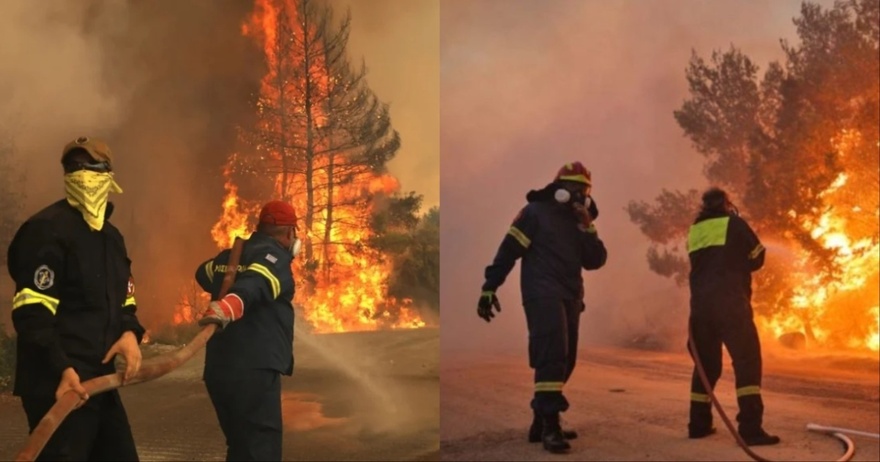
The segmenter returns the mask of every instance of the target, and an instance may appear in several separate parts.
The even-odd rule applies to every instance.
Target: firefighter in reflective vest
[[[703,368],[713,389],[722,372],[722,344],[727,348],[733,363],[739,412],[737,416],[740,434],[748,445],[770,445],[778,443],[781,439],[765,432],[762,423],[764,409],[761,395],[762,363],[760,344],[751,307],[751,273],[761,268],[764,264],[765,250],[751,227],[741,218],[725,191],[712,187],[703,194],[701,210],[689,230],[687,246],[691,268],[689,277],[690,291],[690,321],[692,336]],[[689,438],[700,438],[716,433],[712,423],[711,402],[695,367],[692,377],[690,407]]]
[[[559,421],[560,413],[568,410],[569,404],[562,391],[575,366],[576,361],[580,314],[584,309],[584,294],[582,270],[597,270],[606,263],[607,253],[593,222],[598,215],[597,206],[590,196],[592,175],[580,162],[568,163],[560,169],[554,181],[543,189],[530,191],[526,198],[528,203],[518,214],[498,250],[493,262],[485,271],[485,280],[478,306],[478,315],[488,322],[494,317],[493,308],[500,311],[496,291],[503,283],[518,259],[522,258],[520,287],[529,333],[529,362],[534,371],[534,396],[532,400],[533,420],[529,433],[529,442],[542,442],[545,449],[551,452],[564,452],[570,449],[567,439],[575,438],[577,433],[561,430]]]
[[[128,380],[138,371],[141,361],[140,343],[145,331],[137,319],[134,282],[123,236],[109,220],[113,212],[113,204],[108,202],[109,192],[122,193],[113,176],[111,151],[103,141],[82,137],[67,144],[62,153],[66,198],[50,205],[28,219],[15,234],[8,251],[7,266],[16,287],[12,307],[12,320],[17,336],[16,372],[13,394],[20,396],[31,432],[60,396],[73,389],[82,399],[74,411],[62,422],[39,455],[38,460],[106,460],[135,461],[138,457],[125,410],[116,390],[89,398],[81,382],[117,371],[113,360],[118,353],[126,362],[124,380]]]
[[[227,460],[246,461],[281,461],[282,454],[281,375],[292,376],[294,312],[292,303],[295,287],[291,269],[292,260],[299,253],[300,243],[296,236],[297,218],[291,204],[274,200],[266,204],[260,214],[258,228],[244,244],[235,281],[226,296],[217,300],[230,254],[230,249],[224,250],[216,257],[202,263],[196,271],[196,280],[205,291],[210,293],[213,301],[199,324],[215,323],[219,329],[207,343],[204,373],[203,377],[227,444]]]

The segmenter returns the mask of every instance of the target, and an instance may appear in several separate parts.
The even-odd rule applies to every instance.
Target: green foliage
[[[405,195],[387,198],[372,219],[374,237],[369,241],[371,247],[386,255],[392,260],[394,269],[390,277],[388,289],[389,295],[401,299],[408,298],[418,305],[424,305],[439,311],[439,262],[440,258],[439,239],[439,207],[434,207],[422,216],[417,215],[423,197],[410,193]]]

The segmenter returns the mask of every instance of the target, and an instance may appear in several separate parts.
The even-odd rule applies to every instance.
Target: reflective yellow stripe
[[[708,247],[725,245],[728,225],[729,221],[729,217],[722,217],[705,220],[695,224],[690,227],[688,237],[687,246],[688,254]]]
[[[12,310],[31,304],[40,304],[47,308],[55,316],[60,300],[37,292],[26,288],[16,294],[13,299],[12,306]]]
[[[589,227],[586,228],[586,232],[593,233],[593,234],[597,233],[597,229],[594,223],[591,223]]]
[[[213,278],[214,274],[213,267],[213,260],[206,262],[205,269],[206,273],[209,280],[209,282],[213,283]]]
[[[250,265],[247,269],[258,273],[265,277],[270,283],[272,290],[273,295],[273,299],[278,297],[280,293],[280,283],[278,279],[273,275],[269,269],[264,266],[260,264],[255,263]]]
[[[710,402],[710,398],[708,394],[694,393],[692,392],[690,396],[690,400],[695,402],[708,403]]]
[[[535,392],[558,392],[562,391],[564,382],[535,382]]]
[[[516,226],[511,226],[510,231],[509,229],[508,234],[515,238],[524,248],[528,248],[530,245],[530,239],[520,230]]]
[[[590,183],[588,180],[585,175],[581,174],[577,175],[564,175],[559,177],[559,180],[565,180],[578,182],[590,185]]]
[[[750,253],[749,255],[749,259],[754,259],[758,257],[765,249],[762,244],[759,243]]]
[[[760,395],[760,386],[744,386],[746,387],[737,388],[736,393],[737,397],[741,397],[751,395]]]
[[[136,305],[136,301],[134,296],[131,296],[126,298],[124,303],[123,306],[124,307]]]

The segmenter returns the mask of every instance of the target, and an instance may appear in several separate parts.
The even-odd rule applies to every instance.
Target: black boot
[[[697,439],[706,437],[716,433],[716,429],[712,424],[713,419],[711,409],[711,403],[691,401],[690,406],[690,420],[688,426],[688,434],[690,439]]]
[[[762,429],[755,432],[744,434],[741,433],[741,437],[748,446],[754,446],[773,445],[777,444],[782,440],[777,436],[768,434]]]
[[[564,453],[570,450],[571,446],[566,440],[563,435],[560,427],[558,414],[544,416],[543,421],[543,427],[542,440],[544,449],[552,453]]]
[[[542,442],[543,427],[544,427],[542,418],[537,414],[533,414],[533,420],[529,430],[528,441],[532,443]],[[561,432],[564,439],[569,440],[575,439],[579,436],[576,431],[562,429]]]

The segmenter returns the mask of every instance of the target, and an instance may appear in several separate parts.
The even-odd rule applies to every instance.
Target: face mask
[[[590,203],[590,199],[587,195],[580,191],[573,193],[564,188],[560,188],[555,191],[554,198],[561,204],[580,204],[589,207]]]
[[[290,250],[291,254],[294,258],[300,253],[301,247],[301,242],[298,238],[294,238],[291,242]]]
[[[86,170],[80,170],[65,175],[65,189],[68,203],[82,213],[83,217],[91,229],[99,231],[103,228],[109,192],[122,193],[121,189],[113,178],[112,173],[102,173]]]

